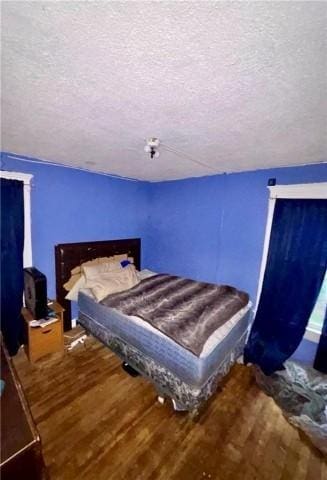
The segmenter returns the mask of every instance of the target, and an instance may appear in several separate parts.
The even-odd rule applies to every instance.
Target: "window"
[[[320,334],[322,330],[325,314],[327,302],[327,271],[326,271],[323,283],[316,303],[309,320],[308,327],[312,331]]]

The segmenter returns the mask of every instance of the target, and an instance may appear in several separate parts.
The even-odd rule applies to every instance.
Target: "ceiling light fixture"
[[[150,155],[151,159],[156,158],[158,158],[160,154],[158,150],[157,150],[160,144],[160,140],[157,138],[153,137],[146,140],[146,147],[145,145],[144,150],[146,153],[150,153]]]

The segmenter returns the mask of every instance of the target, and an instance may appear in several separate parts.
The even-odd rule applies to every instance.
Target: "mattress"
[[[178,344],[143,320],[137,317],[125,315],[114,309],[109,308],[96,302],[86,291],[80,291],[78,299],[79,312],[88,318],[89,322],[100,325],[125,342],[130,344],[142,353],[169,370],[183,381],[198,388],[205,384],[212,374],[222,362],[241,338],[246,337],[250,323],[250,303],[236,314],[224,325],[218,329],[211,335],[206,343],[200,356],[198,357]],[[83,325],[83,318],[79,320]]]

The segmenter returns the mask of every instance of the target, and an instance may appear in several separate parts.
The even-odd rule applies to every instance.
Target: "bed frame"
[[[136,238],[132,239],[126,239],[88,242],[59,244],[55,246],[55,260],[56,282],[56,294],[57,300],[65,310],[64,315],[64,331],[72,329],[71,316],[71,302],[65,299],[67,292],[63,286],[69,279],[71,275],[71,270],[75,267],[87,261],[100,257],[105,257],[125,253],[134,258],[135,267],[140,271],[141,261],[141,239]]]

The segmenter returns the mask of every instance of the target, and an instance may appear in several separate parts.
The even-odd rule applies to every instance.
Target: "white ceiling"
[[[181,2],[16,2],[2,2],[2,150],[64,164],[146,180],[162,180],[278,166],[314,163],[327,160],[326,104],[327,68],[326,46],[327,2]],[[144,151],[144,139],[150,136],[159,137],[165,145],[179,152],[173,154],[162,147],[160,157],[151,161]]]

